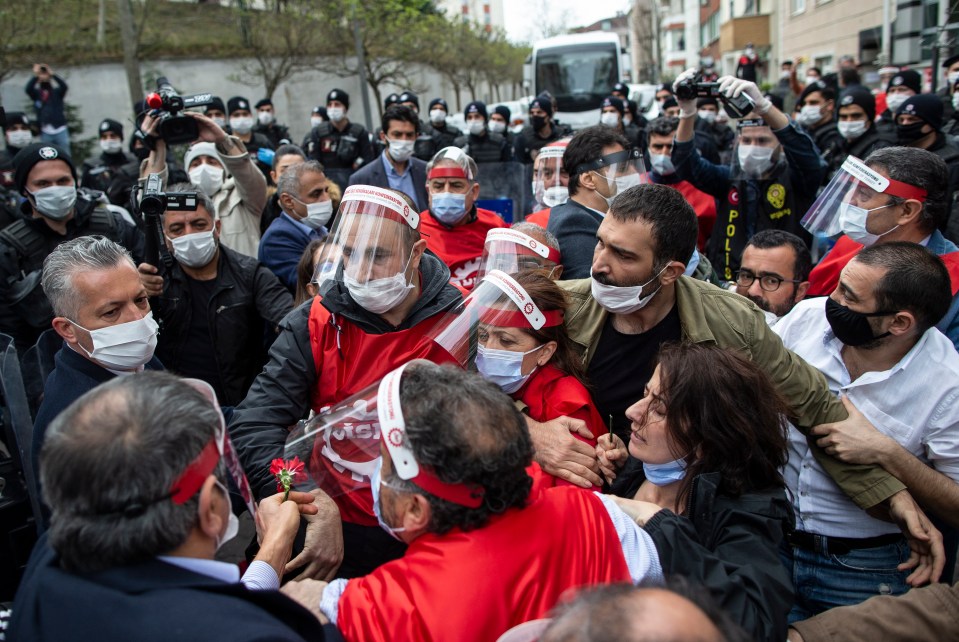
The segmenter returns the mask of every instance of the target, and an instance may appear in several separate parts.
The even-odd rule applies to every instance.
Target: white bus
[[[619,37],[615,33],[603,32],[588,32],[554,37],[536,42],[524,68],[524,84],[533,96],[548,90],[557,101],[557,112],[553,117],[577,129],[598,124],[601,100],[609,94],[614,84],[622,80],[625,58],[621,52]]]

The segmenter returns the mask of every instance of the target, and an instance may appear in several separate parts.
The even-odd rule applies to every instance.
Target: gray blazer
[[[352,174],[349,180],[349,185],[369,185],[389,189],[390,187],[381,156],[377,157]],[[428,210],[429,202],[426,186],[426,171],[427,163],[412,156],[408,162],[415,193],[415,199],[418,212]]]

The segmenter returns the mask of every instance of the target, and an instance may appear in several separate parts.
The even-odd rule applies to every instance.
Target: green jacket
[[[683,339],[697,343],[708,343],[737,350],[762,365],[797,414],[796,425],[808,436],[809,427],[845,419],[847,414],[841,403],[829,390],[825,379],[821,373],[784,347],[778,336],[770,330],[760,309],[745,297],[682,275],[675,285],[676,297]],[[864,509],[877,505],[906,486],[879,467],[845,464],[827,454],[810,439],[810,444],[818,461],[849,497]],[[584,364],[588,364],[598,345],[607,314],[592,298],[589,279],[558,282],[570,298],[570,306],[566,314],[566,327],[575,346],[581,352]]]

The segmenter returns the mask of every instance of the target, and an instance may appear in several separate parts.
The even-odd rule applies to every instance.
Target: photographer
[[[800,224],[800,219],[811,204],[827,170],[811,138],[794,124],[762,94],[754,82],[727,76],[719,79],[718,92],[723,103],[746,95],[755,107],[750,118],[740,121],[735,154],[730,167],[710,163],[694,152],[693,144],[697,97],[678,99],[682,112],[671,157],[677,176],[718,199],[717,220],[707,248],[707,257],[724,280],[731,280],[738,269],[742,253],[748,241],[756,232],[766,229],[780,229],[799,235],[808,245],[810,237]],[[696,70],[689,69],[678,77],[674,86],[687,85],[695,79]]]
[[[191,112],[182,112],[183,116],[197,119],[198,139],[185,154],[184,164],[192,184],[212,199],[215,217],[221,220],[221,237],[225,245],[242,254],[256,258],[260,239],[259,221],[267,199],[266,179],[253,163],[244,145],[237,137],[229,135],[207,116]],[[158,121],[154,112],[144,118],[141,128],[154,148],[141,170],[141,180],[154,173],[159,174],[167,183],[166,142],[156,136]]]
[[[68,153],[70,149],[70,139],[64,107],[64,99],[68,89],[66,82],[59,76],[53,73],[49,65],[40,63],[33,66],[34,77],[29,80],[25,88],[25,92],[33,102],[37,115],[37,121],[40,128],[41,141],[55,144]]]

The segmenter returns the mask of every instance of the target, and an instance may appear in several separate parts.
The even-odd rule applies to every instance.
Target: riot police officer
[[[125,206],[124,196],[127,183],[121,176],[121,169],[126,165],[134,160],[133,156],[127,153],[124,149],[122,124],[112,119],[104,119],[99,126],[99,146],[102,151],[99,156],[86,159],[83,164],[80,183],[82,187],[99,191],[105,194],[113,205]]]
[[[326,106],[329,121],[322,123],[313,129],[304,142],[304,150],[309,158],[320,161],[325,168],[327,177],[335,182],[343,191],[347,186],[350,175],[362,165],[375,157],[368,132],[361,124],[351,122],[347,116],[350,103],[349,94],[341,89],[333,89],[327,96]]]

